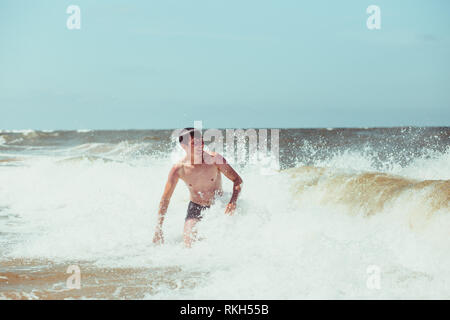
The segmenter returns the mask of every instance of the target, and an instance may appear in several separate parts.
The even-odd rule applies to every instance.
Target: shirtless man
[[[213,152],[209,153],[203,150],[204,144],[201,133],[193,128],[185,128],[179,137],[179,141],[182,147],[186,151],[186,156],[178,163],[173,166],[169,174],[168,178],[160,203],[158,215],[158,222],[153,240],[154,243],[163,244],[162,224],[173,192],[179,179],[182,179],[186,184],[190,192],[190,200],[185,220],[184,231],[184,242],[186,247],[191,247],[192,242],[196,239],[195,225],[201,220],[202,212],[211,206],[214,202],[215,197],[223,195],[222,184],[222,173],[233,182],[233,191],[231,199],[226,207],[225,214],[233,215],[236,206],[236,202],[241,189],[242,179],[220,154]]]

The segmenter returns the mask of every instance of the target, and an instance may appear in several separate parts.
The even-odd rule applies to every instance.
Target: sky
[[[157,129],[193,126],[194,121],[201,120],[204,128],[277,128],[419,126],[450,126],[450,0],[387,0],[304,1],[294,0],[147,0],[143,1],[109,0],[0,0],[0,129]],[[366,22],[370,15],[365,11],[370,4],[380,7],[381,29],[369,31]],[[66,12],[70,4],[80,7],[80,29],[67,29],[67,21],[71,15]]]

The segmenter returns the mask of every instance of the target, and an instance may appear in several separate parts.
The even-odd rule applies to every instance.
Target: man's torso
[[[220,195],[223,193],[222,188],[222,184],[221,173],[215,164],[205,164],[205,163],[193,165],[188,162],[184,161],[180,163],[180,177],[186,184],[190,192],[190,197],[192,202],[205,206],[208,206],[212,204],[216,195]],[[205,154],[205,156],[210,156],[212,155]]]

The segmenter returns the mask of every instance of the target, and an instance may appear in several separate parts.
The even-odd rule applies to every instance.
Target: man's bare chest
[[[214,185],[220,177],[219,178],[220,173],[216,166],[212,165],[208,165],[204,165],[196,166],[185,166],[183,169],[183,173],[181,177],[188,185]]]

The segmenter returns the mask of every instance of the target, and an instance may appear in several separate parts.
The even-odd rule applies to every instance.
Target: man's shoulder
[[[226,161],[224,157],[220,154],[216,152],[212,151],[207,152],[205,153],[210,157],[209,161],[211,165],[212,164],[218,165],[226,163]]]
[[[184,167],[184,163],[181,161],[176,163],[172,166],[171,171],[172,173],[176,174],[181,175]]]

